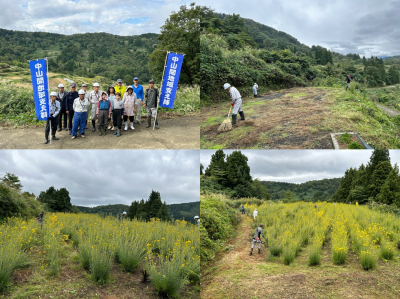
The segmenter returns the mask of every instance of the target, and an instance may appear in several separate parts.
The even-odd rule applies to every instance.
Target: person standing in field
[[[44,211],[42,211],[39,215],[37,221],[39,225],[40,223],[41,229],[43,225],[44,215]]]
[[[200,229],[200,217],[199,216],[195,216],[194,219],[197,225],[198,229]]]
[[[115,91],[114,86],[110,86],[107,92],[108,98],[111,104],[111,109],[114,110],[114,109]],[[114,128],[112,120],[112,116],[110,116],[110,118],[108,120],[109,124],[107,129],[110,130],[114,130]]]
[[[115,87],[115,92],[119,92],[121,95],[121,97],[122,99],[126,91],[126,87],[122,85],[122,79],[118,79],[117,81],[117,85]]]
[[[159,130],[158,121],[158,117],[156,114],[159,101],[159,90],[156,88],[154,88],[154,80],[150,80],[149,83],[149,87],[145,92],[144,106],[142,107],[146,108],[147,116],[147,123],[146,128],[152,127],[151,126],[151,117],[155,118],[155,128]]]
[[[135,107],[136,100],[136,96],[133,90],[132,86],[128,86],[123,98],[124,104],[124,126],[125,124],[124,130],[126,131],[128,128],[128,116],[129,118],[130,123],[130,127],[133,131],[135,128],[133,127],[134,117],[134,116],[136,112],[136,105]]]
[[[68,114],[69,122],[68,120],[69,135],[73,134],[72,133],[72,123],[74,116],[74,112],[73,108],[74,100],[79,97],[78,92],[76,92],[76,87],[75,83],[73,83],[70,85],[71,91],[67,94],[66,99],[66,107],[67,111],[65,112]]]
[[[48,138],[49,136],[50,128],[51,126],[52,136],[52,140],[60,140],[55,136],[56,134],[58,122],[58,115],[60,111],[60,103],[57,99],[57,93],[55,92],[51,92],[50,96],[49,109],[49,116],[46,122],[45,135],[45,142],[43,143],[47,144],[49,142]]]
[[[254,232],[251,249],[250,252],[250,257],[253,253],[253,250],[255,246],[256,242],[257,243],[258,251],[259,255],[261,252],[261,241],[260,237],[262,236],[265,240],[266,242],[267,240],[268,239],[264,236],[263,231],[263,224],[259,224],[259,227],[256,228]]]
[[[258,212],[256,208],[255,208],[253,212],[253,217],[255,220],[258,215]]]
[[[95,132],[96,130],[96,121],[97,117],[96,112],[97,108],[97,104],[101,98],[102,94],[102,91],[99,90],[99,85],[96,81],[93,85],[93,89],[95,89],[91,91],[89,95],[89,101],[91,105],[92,128],[92,131]]]
[[[255,98],[257,97],[257,91],[258,87],[257,83],[254,83],[253,88],[252,86],[252,91]]]
[[[85,98],[85,91],[82,89],[80,89],[78,95],[79,93],[78,98],[76,98],[74,102],[73,107],[75,113],[73,125],[72,134],[73,135],[71,139],[75,139],[77,136],[78,128],[79,126],[80,136],[85,139],[85,133],[87,114],[87,106],[89,105],[89,101]]]
[[[96,114],[99,121],[98,122],[99,132],[99,136],[102,136],[104,129],[104,135],[108,134],[107,133],[107,127],[108,119],[110,119],[111,115],[111,103],[108,99],[108,96],[106,92],[102,92],[102,99],[98,102],[97,107]]]
[[[236,88],[232,86],[228,83],[225,83],[223,88],[229,92],[232,99],[231,105],[233,106],[232,117],[232,125],[235,125],[237,120],[237,113],[239,112],[241,119],[239,120],[245,120],[244,112],[242,110],[242,101],[241,96],[239,92]]]
[[[349,87],[350,88],[351,83],[352,79],[351,77],[353,76],[350,74],[349,75],[348,74],[346,78],[347,84],[346,91]]]
[[[59,122],[58,123],[59,128],[58,130],[59,132],[63,129],[67,131],[67,126],[66,99],[67,92],[65,92],[63,83],[58,85],[57,100],[60,104]],[[64,122],[62,122],[62,117],[64,120]],[[64,126],[61,125],[63,124]]]
[[[120,223],[122,222],[127,213],[124,211],[123,213],[119,215],[118,220]]]
[[[91,93],[87,91],[87,84],[83,83],[85,84],[82,84],[82,89],[85,93],[85,101],[87,100],[88,103],[90,103],[89,98],[90,94]],[[87,112],[86,116],[85,129],[88,129],[88,118],[90,109],[90,105],[91,104],[87,105]]]
[[[136,112],[136,120],[138,124],[141,124],[141,108],[143,104],[144,91],[142,85],[139,85],[139,81],[138,77],[134,77],[133,79],[133,83],[134,83],[132,86],[133,90],[136,95],[136,100],[135,104]]]
[[[245,214],[245,209],[242,203],[241,206],[241,210],[242,214]]]
[[[112,112],[113,116],[113,125],[116,131],[112,134],[118,136],[116,137],[120,137],[121,133],[122,121],[124,113],[124,102],[121,98],[121,94],[118,92],[116,92],[115,97],[116,97],[114,101],[114,107]]]

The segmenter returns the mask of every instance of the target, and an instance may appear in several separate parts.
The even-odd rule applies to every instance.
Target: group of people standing
[[[117,137],[121,136],[122,123],[124,123],[124,131],[128,130],[128,119],[129,119],[131,131],[135,129],[133,125],[136,117],[136,122],[141,125],[141,115],[142,107],[146,109],[147,115],[147,121],[146,128],[151,127],[151,118],[155,118],[155,128],[159,129],[157,115],[157,110],[160,94],[158,89],[154,87],[154,80],[149,80],[149,88],[144,91],[143,86],[139,84],[139,79],[134,77],[132,86],[123,86],[121,78],[117,80],[117,85],[109,87],[107,91],[101,91],[97,82],[93,84],[93,91],[87,91],[87,84],[82,84],[82,88],[77,92],[75,83],[71,83],[69,92],[65,92],[63,83],[58,85],[58,92],[51,92],[49,105],[50,115],[46,123],[45,136],[45,145],[49,142],[50,125],[52,130],[52,140],[60,140],[56,136],[56,132],[62,130],[69,131],[69,135],[73,135],[71,139],[76,139],[79,129],[80,137],[85,138],[85,129],[88,129],[89,112],[91,114],[92,130],[94,132],[98,129],[100,136],[107,134],[107,130],[112,130]],[[96,120],[98,120],[98,124],[96,128]]]

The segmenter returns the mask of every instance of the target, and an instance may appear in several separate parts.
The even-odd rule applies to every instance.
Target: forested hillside
[[[326,179],[320,180],[310,181],[303,183],[298,184],[281,182],[261,181],[261,182],[268,190],[271,196],[271,200],[288,199],[311,201],[321,201],[329,199],[336,191],[340,184],[340,178],[335,178],[333,179]]]
[[[201,97],[204,104],[228,99],[228,94],[223,92],[222,86],[225,82],[229,82],[239,89],[243,96],[251,94],[251,87],[255,81],[260,87],[259,92],[263,92],[269,89],[278,89],[296,86],[312,86],[345,87],[347,74],[352,74],[357,84],[356,89],[361,90],[367,87],[376,87],[400,83],[400,78],[398,69],[399,65],[389,60],[385,63],[382,58],[374,57],[368,58],[355,54],[342,55],[317,45],[310,47],[302,44],[295,38],[287,34],[235,14],[229,15],[215,13],[212,9],[203,7],[201,13],[201,68],[202,90]]]
[[[148,57],[153,51],[159,43],[157,34],[149,33],[136,36],[121,36],[104,33],[92,33],[65,35],[41,32],[25,32],[0,29],[0,62],[22,67],[28,67],[28,60],[56,56],[49,59],[49,71],[59,73],[68,73],[80,76],[91,77],[98,75],[113,79],[114,80],[121,78],[127,83],[132,84],[132,75],[137,75],[141,80],[146,81],[151,78],[148,67]]]

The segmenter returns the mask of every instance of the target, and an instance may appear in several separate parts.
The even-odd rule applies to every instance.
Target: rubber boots
[[[251,248],[250,253],[250,257],[253,253],[253,248]]]
[[[107,127],[105,124],[104,129],[104,130],[103,134],[106,135],[107,133]]]
[[[56,137],[54,132],[52,135],[52,140],[58,140],[60,139]]]
[[[239,113],[241,117],[240,120],[243,121],[245,120],[244,112],[242,111],[239,112]]]
[[[158,122],[158,117],[155,122],[155,129],[159,129]]]
[[[95,132],[96,130],[95,124],[95,120],[92,120],[92,131]]]
[[[49,132],[45,132],[45,140],[44,144],[46,144],[50,141],[48,139],[49,135]]]
[[[100,125],[99,130],[99,136],[102,136],[103,132],[103,129]]]
[[[134,130],[135,128],[133,126],[133,122],[130,122],[130,129]]]
[[[121,135],[121,129],[117,129],[117,137],[120,137]]]
[[[261,250],[262,249],[258,248],[258,254],[261,254]]]
[[[125,124],[124,130],[127,131],[128,127],[128,122],[127,121],[123,123]]]
[[[147,123],[146,128],[149,128],[151,125],[151,118],[147,118]]]
[[[236,123],[237,117],[236,113],[235,115],[232,115],[232,125],[235,125]]]

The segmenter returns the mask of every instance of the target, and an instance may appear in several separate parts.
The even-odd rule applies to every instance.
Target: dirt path
[[[384,111],[389,115],[395,117],[399,115],[400,115],[400,112],[393,110],[383,105],[377,103],[377,105],[380,109]]]
[[[312,267],[308,266],[309,246],[303,248],[292,264],[288,266],[283,264],[280,257],[276,258],[269,256],[269,252],[263,246],[261,255],[256,253],[249,257],[249,250],[252,244],[247,241],[251,236],[251,225],[253,221],[250,217],[242,216],[241,221],[237,228],[237,235],[226,246],[226,250],[219,254],[213,263],[202,270],[201,299],[240,299],[249,298],[253,299],[276,298],[286,299],[317,298],[343,299],[352,298],[367,299],[400,298],[400,263],[399,258],[387,263],[379,260],[377,268],[371,271],[363,271],[355,254],[349,250],[346,264],[339,266],[332,264],[330,240],[322,249],[320,266]],[[265,234],[267,229],[263,229]]]
[[[3,149],[199,149],[200,145],[199,120],[199,116],[192,116],[188,117],[179,117],[159,121],[160,130],[145,129],[145,120],[139,125],[135,124],[135,130],[122,131],[122,135],[118,138],[112,134],[114,132],[109,130],[106,136],[99,136],[97,131],[93,133],[90,128],[86,130],[86,138],[80,138],[78,133],[78,139],[71,140],[71,136],[65,131],[57,132],[57,136],[60,140],[51,142],[52,144],[44,145],[44,128],[28,129],[4,129],[0,130],[0,148]]]

